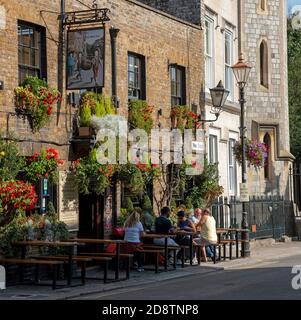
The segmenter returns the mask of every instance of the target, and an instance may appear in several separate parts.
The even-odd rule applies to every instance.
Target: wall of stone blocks
[[[138,0],[144,3],[157,9],[170,14],[181,19],[188,21],[195,24],[200,25],[201,23],[201,8],[203,1],[199,0]]]
[[[253,119],[262,125],[278,126],[279,132],[279,138],[277,142],[279,146],[278,156],[285,155],[290,158],[289,135],[287,77],[287,49],[286,26],[286,1],[278,0],[273,0],[267,1],[267,8],[266,12],[262,12],[259,7],[259,1],[249,0],[241,1],[242,5],[242,47],[247,61],[253,66],[246,89],[246,117],[248,134],[251,138],[251,123]],[[287,194],[288,188],[288,162],[275,157],[273,164],[271,181],[266,181],[263,176],[263,172],[258,174],[250,172],[249,177],[254,182],[249,184],[252,193],[257,195],[262,193],[273,194]],[[268,89],[260,85],[259,46],[263,39],[267,41],[268,47],[269,73],[269,84]]]

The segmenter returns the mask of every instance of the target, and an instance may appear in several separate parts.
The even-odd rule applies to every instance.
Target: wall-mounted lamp
[[[4,90],[4,81],[0,80],[0,90]]]

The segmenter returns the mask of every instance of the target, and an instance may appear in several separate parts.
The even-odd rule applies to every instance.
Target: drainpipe
[[[117,61],[116,42],[117,36],[120,30],[113,27],[110,28],[111,46],[111,51],[112,71],[112,98],[114,102],[115,107],[117,108],[119,107],[119,103],[117,95]]]
[[[64,41],[65,43],[64,30],[65,6],[65,0],[61,0],[60,5],[59,27],[59,34],[58,55],[58,64],[57,75],[58,89],[59,91],[63,97],[64,82]],[[58,102],[57,117],[57,125],[59,121],[59,119],[61,106],[62,102],[60,101]]]

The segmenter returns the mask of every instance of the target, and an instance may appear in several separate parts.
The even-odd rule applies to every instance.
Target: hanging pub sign
[[[94,27],[96,28],[80,29],[69,29],[67,35],[67,59],[66,63],[67,69],[66,73],[67,81],[67,90],[96,88],[104,86],[104,67],[105,39],[104,27]]]

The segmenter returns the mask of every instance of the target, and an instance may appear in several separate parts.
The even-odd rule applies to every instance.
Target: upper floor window
[[[46,35],[45,28],[32,24],[25,22],[20,21],[18,24],[18,56],[19,78],[19,83],[22,83],[27,76],[35,76],[46,79],[47,77],[47,67],[46,44]]]
[[[217,163],[218,161],[218,143],[217,136],[215,135],[209,135],[209,163]]]
[[[260,84],[265,87],[268,88],[268,49],[266,41],[263,40],[260,45],[259,51],[260,50],[259,54],[260,58]]]
[[[171,89],[171,105],[174,106],[181,105],[185,105],[186,103],[186,93],[185,72],[185,68],[177,65],[171,65],[170,68]]]
[[[128,56],[128,99],[140,99],[144,100],[145,98],[145,59],[143,56],[131,53],[129,53]]]
[[[233,63],[233,33],[226,29],[225,34],[225,88],[230,91],[229,98],[233,98],[233,73],[231,67]]]
[[[207,89],[215,87],[214,86],[214,81],[215,83],[214,74],[214,21],[211,17],[207,16],[205,18],[205,84]]]

